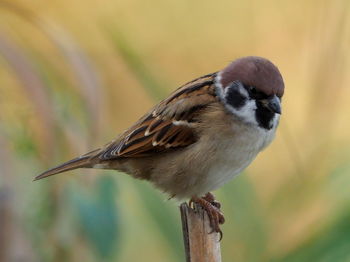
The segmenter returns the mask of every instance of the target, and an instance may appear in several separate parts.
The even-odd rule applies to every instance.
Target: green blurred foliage
[[[78,222],[91,245],[95,248],[99,256],[103,258],[109,258],[114,250],[118,245],[117,241],[119,233],[118,220],[119,222],[118,210],[114,200],[117,192],[114,181],[111,177],[101,177],[96,183],[96,189],[90,188],[87,193],[82,189],[77,191],[75,187],[71,191],[72,196],[69,200],[73,200],[73,208],[77,213]]]
[[[350,181],[349,95],[350,69],[350,2],[346,0],[278,1],[198,1],[119,1],[105,0],[32,2],[0,0],[0,261],[139,261],[184,261],[182,237],[178,204],[146,183],[116,172],[80,170],[33,183],[32,178],[45,169],[95,148],[111,139],[138,119],[144,112],[178,86],[198,76],[218,70],[235,58],[246,55],[259,55],[269,58],[278,65],[285,79],[286,93],[283,102],[283,116],[276,140],[248,169],[246,173],[216,192],[226,216],[222,249],[223,261],[350,261],[350,196],[348,188]]]

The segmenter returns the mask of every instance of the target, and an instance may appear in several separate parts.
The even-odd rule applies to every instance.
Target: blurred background
[[[216,192],[226,216],[222,246],[223,261],[289,261],[350,261],[350,100],[350,4],[349,0],[244,1],[152,0],[58,0],[46,1],[0,0],[0,261],[184,261],[182,237],[178,204],[155,190],[147,183],[116,172],[83,170],[63,174],[33,183],[33,177],[48,168],[93,149],[109,141],[139,118],[153,105],[180,85],[196,77],[219,70],[236,58],[247,55],[257,55],[269,58],[278,66],[284,77],[286,86],[281,124],[274,143],[258,157],[245,173]]]

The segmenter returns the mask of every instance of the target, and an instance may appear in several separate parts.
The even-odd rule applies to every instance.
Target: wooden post
[[[203,209],[194,202],[194,209],[190,208],[187,203],[182,203],[180,206],[182,225],[185,249],[186,257],[186,262],[221,262],[220,240],[220,234],[215,232],[211,233],[212,229],[210,225],[208,216],[205,210]]]

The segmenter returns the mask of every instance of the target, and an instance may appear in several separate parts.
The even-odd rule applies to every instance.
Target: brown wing
[[[205,109],[208,105],[216,101],[215,88],[213,84],[216,73],[204,76],[187,83],[178,89],[166,99],[161,102],[153,109],[120,137],[108,145],[100,152],[99,157],[102,160],[106,160],[127,157],[140,157],[149,156],[155,153],[172,150],[190,145],[196,141],[196,135],[192,127],[197,123],[200,111]]]

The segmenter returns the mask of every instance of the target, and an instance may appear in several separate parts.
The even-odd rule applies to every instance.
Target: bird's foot
[[[212,204],[212,205],[216,207],[220,210],[221,206],[221,203],[217,201],[212,193],[208,192],[203,198]]]
[[[216,232],[220,233],[220,239],[221,241],[222,237],[223,234],[220,228],[220,224],[224,224],[225,220],[224,216],[220,209],[221,208],[221,204],[217,201],[215,199],[214,195],[209,192],[205,195],[205,196],[200,198],[198,197],[192,197],[190,201],[189,202],[190,208],[195,203],[199,205],[204,209],[205,209],[208,215],[210,223],[212,230],[213,231],[209,233]]]

